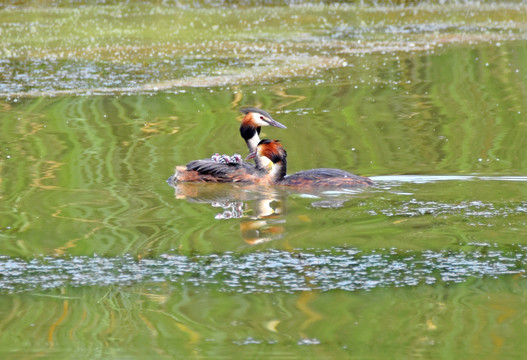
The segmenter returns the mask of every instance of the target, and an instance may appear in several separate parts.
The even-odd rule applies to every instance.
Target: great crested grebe
[[[260,141],[259,134],[262,126],[272,126],[285,129],[286,126],[273,119],[265,110],[249,107],[240,109],[241,112],[245,115],[240,126],[240,133],[246,142],[249,149],[252,152],[256,151],[256,147]]]
[[[240,155],[236,154],[232,156],[215,154],[210,159],[190,161],[186,166],[177,166],[174,175],[167,180],[169,183],[182,182],[241,182],[264,183],[268,180],[266,167],[270,165],[270,161],[266,158],[258,156],[254,157],[255,165],[242,162]],[[240,110],[244,115],[240,128],[240,134],[245,141],[251,153],[255,152],[257,146],[260,141],[259,135],[262,126],[272,126],[282,128],[287,127],[272,118],[266,111],[259,109],[258,108],[244,108]]]
[[[228,182],[262,184],[270,184],[272,181],[268,168],[261,169],[251,164],[245,162],[233,163],[219,163],[212,160],[195,160],[190,162],[185,166],[176,166],[175,174],[166,181],[170,184],[174,184],[178,182],[209,182],[224,183]],[[271,165],[273,164],[269,161]]]
[[[265,110],[250,107],[239,110],[245,115],[240,126],[240,134],[246,143],[250,153],[255,152],[257,146],[260,141],[259,134],[262,126],[272,126],[285,129],[286,126],[273,119]],[[262,159],[258,156],[254,158],[256,167],[262,169],[266,164],[262,163]]]
[[[286,175],[287,169],[287,153],[278,140],[273,140],[265,139],[260,141],[255,152],[249,154],[247,158],[259,156],[270,160],[270,164],[268,167],[268,172],[265,176],[265,183],[287,186],[298,187],[331,187],[336,188],[365,187],[374,185],[374,182],[368,178],[355,175],[339,169],[325,168],[321,168],[302,171],[290,175]]]
[[[240,126],[240,134],[245,141],[251,153],[255,151],[260,140],[259,135],[262,126],[272,126],[282,128],[286,128],[286,126],[276,121],[264,110],[248,107],[250,108],[242,108],[240,111],[245,115]],[[232,156],[216,154],[211,157],[212,161],[226,164],[233,163],[237,163],[241,162],[241,157],[238,153]],[[255,158],[255,163],[258,168],[262,168],[267,164],[262,164],[262,160],[259,156]]]

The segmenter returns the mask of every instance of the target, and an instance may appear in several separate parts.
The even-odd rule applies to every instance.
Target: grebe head
[[[274,140],[264,139],[259,142],[257,148],[256,153],[261,156],[268,158],[273,164],[280,162],[286,159],[287,153],[281,144],[279,140]]]
[[[268,171],[270,178],[274,181],[278,181],[285,177],[287,169],[287,153],[278,140],[263,139],[258,144],[255,152],[248,155],[246,159],[253,158],[257,156],[261,159],[263,168]]]
[[[250,127],[255,129],[259,128],[263,126],[272,126],[281,128],[285,128],[287,127],[280,123],[275,120],[265,111],[260,109],[254,108],[248,107],[250,108],[244,108],[240,110],[245,116],[244,116],[240,130],[244,127]]]
[[[262,126],[272,126],[281,128],[285,128],[287,127],[275,120],[266,112],[260,109],[254,108],[244,108],[240,110],[244,115],[240,128],[240,133],[246,142],[249,152],[255,152],[257,146],[260,141],[259,134]],[[268,163],[261,156],[256,155],[254,159],[257,167],[262,169]]]

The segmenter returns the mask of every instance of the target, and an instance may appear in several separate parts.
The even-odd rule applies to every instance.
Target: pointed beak
[[[278,122],[273,119],[269,119],[269,125],[272,126],[280,128],[282,128],[286,129],[287,127],[284,125]]]
[[[253,152],[247,155],[248,156],[244,159],[247,160],[252,159],[256,157],[256,152],[257,151]]]

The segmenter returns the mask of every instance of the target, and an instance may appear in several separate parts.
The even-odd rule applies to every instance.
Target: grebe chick
[[[373,181],[368,178],[355,175],[340,169],[326,168],[321,168],[302,171],[290,175],[286,175],[287,169],[287,153],[278,140],[272,140],[264,139],[259,142],[256,152],[249,154],[248,158],[258,156],[264,157],[270,161],[268,177],[267,181],[277,185],[297,187],[329,187],[338,188],[365,187],[374,185]]]

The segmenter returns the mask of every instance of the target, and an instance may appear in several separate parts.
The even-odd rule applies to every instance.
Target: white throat
[[[282,170],[283,165],[280,161],[280,163],[273,164],[271,169],[269,172],[269,177],[273,180],[271,181],[275,182],[280,179],[279,178]]]
[[[247,145],[250,152],[255,152],[258,144],[260,141],[259,135],[256,131],[255,134],[250,139],[246,140]]]
[[[259,135],[256,131],[255,133],[251,138],[246,140],[247,145],[250,153],[251,152],[252,153],[256,151],[257,146],[260,141]],[[270,160],[257,154],[254,158],[255,163],[257,168],[265,168],[265,164],[266,166]],[[268,160],[269,161],[264,161],[264,160]]]

